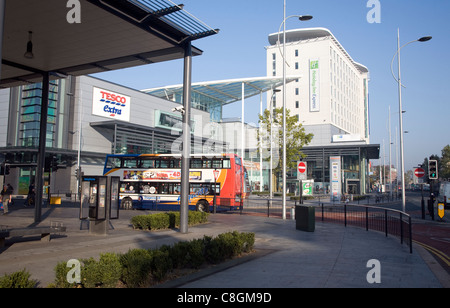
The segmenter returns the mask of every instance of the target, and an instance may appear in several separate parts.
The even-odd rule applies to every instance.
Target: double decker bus
[[[120,177],[120,187],[119,196],[121,209],[151,209],[166,210],[179,208],[180,204],[181,180],[181,154],[148,154],[134,155],[121,154],[119,155],[107,155],[103,175]],[[213,208],[216,198],[216,210],[239,209],[242,205],[243,199],[247,197],[250,189],[247,172],[240,157],[235,154],[216,154],[212,155],[202,154],[192,154],[190,158],[189,183],[189,209],[210,212]]]

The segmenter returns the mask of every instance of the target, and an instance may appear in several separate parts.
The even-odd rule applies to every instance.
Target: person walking
[[[12,187],[9,185],[5,184],[4,183],[3,188],[0,194],[1,194],[1,198],[3,203],[3,215],[7,215],[9,211],[9,210],[8,206],[11,200],[12,192],[13,194]]]

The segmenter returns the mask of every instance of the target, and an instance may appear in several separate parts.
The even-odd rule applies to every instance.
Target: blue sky
[[[313,20],[301,23],[294,18],[288,20],[285,27],[289,30],[304,27],[324,27],[330,30],[352,57],[356,61],[369,68],[371,80],[369,84],[371,143],[386,144],[386,164],[388,164],[388,109],[391,105],[391,115],[392,143],[398,135],[398,87],[391,74],[390,67],[391,60],[397,49],[397,31],[399,27],[401,44],[429,35],[434,36],[430,42],[411,44],[402,50],[402,82],[406,87],[403,91],[404,129],[410,133],[405,134],[405,169],[410,169],[423,162],[424,158],[434,154],[440,155],[442,148],[450,143],[450,101],[445,93],[449,87],[450,61],[449,57],[450,43],[448,31],[449,27],[450,0],[379,0],[381,8],[381,23],[368,23],[367,15],[371,9],[367,7],[368,0],[317,0],[311,1],[287,0],[287,16],[309,14],[314,16]],[[221,33],[194,42],[194,46],[203,50],[204,54],[193,59],[193,82],[266,76],[266,53],[264,47],[268,45],[268,34],[277,32],[283,18],[283,0],[184,0],[185,9],[213,28],[219,28]],[[135,89],[142,89],[183,83],[183,62],[179,60],[94,75]],[[247,101],[245,121],[257,123],[259,98]],[[240,102],[224,109],[224,116],[240,116]],[[392,150],[393,162],[395,166],[395,146]]]

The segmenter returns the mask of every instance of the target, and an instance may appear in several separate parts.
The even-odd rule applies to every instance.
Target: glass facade
[[[34,148],[39,146],[39,134],[41,109],[42,89],[42,83],[38,83],[19,87],[19,92],[21,96],[21,100],[19,100],[19,106],[20,122],[19,124],[20,130],[18,138],[18,146],[23,147],[32,147]],[[47,123],[46,142],[46,147],[55,147],[55,133],[57,113],[57,106],[59,81],[50,81]]]

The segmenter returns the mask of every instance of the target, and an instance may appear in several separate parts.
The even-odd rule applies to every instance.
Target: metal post
[[[400,230],[401,244],[403,244],[403,221],[402,214],[400,211]]]
[[[245,148],[244,149],[245,141],[245,133],[244,114],[245,109],[244,105],[245,101],[244,95],[245,97],[245,86],[244,82],[242,82],[241,87],[242,91],[241,108],[241,152],[242,166],[244,166]]]
[[[412,253],[412,224],[411,217],[410,215],[408,219],[409,221],[409,239],[410,253]]]
[[[322,217],[322,221],[324,221],[324,205],[322,202],[321,207]]]
[[[189,192],[189,173],[190,161],[191,139],[190,121],[191,103],[191,87],[192,65],[192,48],[191,43],[189,40],[185,46],[184,62],[183,101],[184,108],[183,121],[183,136],[182,138],[183,142],[181,174],[180,219],[180,233],[188,233],[188,226]]]
[[[2,50],[4,33],[4,28],[5,14],[6,0],[0,0],[0,59],[2,59]],[[0,67],[0,78],[2,73],[1,68],[1,64]]]
[[[400,136],[400,154],[401,170],[402,192],[402,212],[406,212],[405,190],[404,159],[404,153],[403,134],[402,105],[402,90],[401,77],[401,73],[400,62],[401,64],[400,55],[400,45],[399,28],[398,30],[398,52],[397,50],[398,56],[398,81],[399,103],[399,114]]]
[[[387,238],[388,235],[388,228],[387,213],[387,208],[385,211],[385,234]]]
[[[263,167],[262,150],[262,142],[260,141],[259,149],[260,163],[260,192],[264,191],[263,190],[263,176],[262,169],[263,171],[262,165]],[[261,116],[263,115],[262,98],[262,92],[260,92],[260,112]],[[262,136],[262,128],[260,124],[259,127],[260,136]],[[272,155],[272,153],[269,154]]]
[[[389,186],[390,184],[389,192],[390,200],[393,201],[393,197],[392,180],[392,163],[391,150],[392,146],[391,135],[391,118],[390,105],[389,107]]]
[[[42,88],[41,108],[40,121],[39,146],[39,150],[37,158],[36,181],[35,211],[35,216],[34,220],[36,223],[41,222],[41,217],[43,198],[43,190],[44,176],[45,160],[46,138],[46,134],[48,111],[49,82],[49,72],[43,73]]]
[[[285,24],[286,16],[286,0],[284,0],[284,8],[283,29],[283,87],[283,144],[282,167],[282,219],[285,220],[286,218],[286,60],[284,57],[286,57],[286,22]]]
[[[366,211],[366,231],[370,230],[369,229],[369,225],[368,212],[368,207],[365,207]]]
[[[344,203],[344,225],[347,226],[347,205],[348,204]]]

